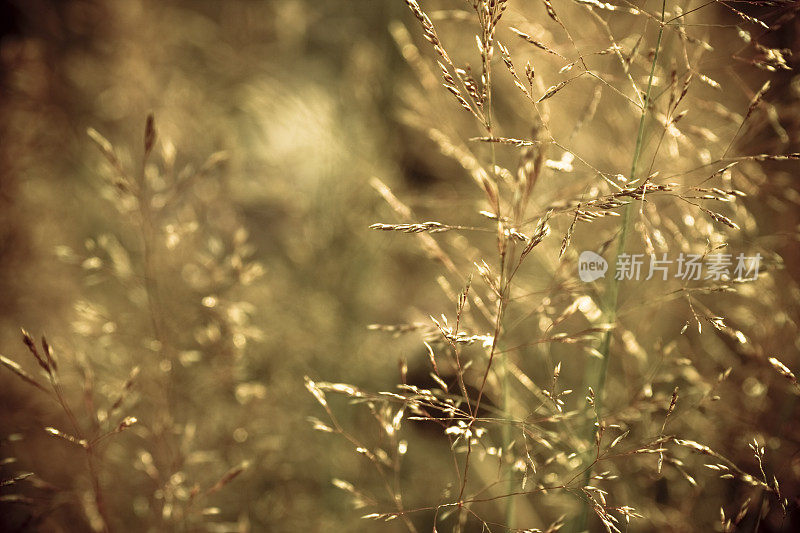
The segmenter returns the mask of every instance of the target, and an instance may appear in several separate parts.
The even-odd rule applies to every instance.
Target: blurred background
[[[34,2],[4,3],[2,54],[2,154],[1,353],[24,363],[19,327],[47,336],[70,372],[68,361],[88,361],[100,397],[115,397],[134,365],[141,367],[140,382],[161,371],[145,300],[138,294],[142,251],[134,219],[118,216],[101,153],[85,132],[91,126],[112,142],[124,167],[140,172],[146,115],[152,112],[156,119],[159,167],[163,147],[170,146],[175,173],[202,167],[212,153],[225,154],[191,194],[192,213],[170,214],[176,236],[191,232],[192,223],[201,225],[194,243],[176,245],[168,262],[158,265],[161,297],[175,314],[165,318],[172,348],[184,352],[185,368],[194,377],[178,386],[179,422],[197,424],[189,462],[173,471],[192,471],[177,486],[210,485],[245,459],[252,471],[218,494],[223,522],[246,521],[261,531],[352,530],[357,516],[330,480],[361,469],[349,449],[332,450],[330,436],[314,432],[306,419],[317,404],[302,384],[306,374],[356,382],[393,382],[398,358],[381,350],[382,340],[365,329],[370,321],[398,322],[415,295],[413,288],[388,281],[401,272],[420,269],[367,230],[381,201],[367,183],[373,174],[400,181],[403,159],[410,157],[393,122],[395,84],[402,62],[386,33],[389,20],[404,13],[404,4],[284,1],[276,2]],[[11,470],[31,470],[58,489],[85,488],[80,454],[40,436],[41,428],[65,422],[47,402],[2,373],[2,456],[19,458]],[[144,441],[129,433],[129,439],[107,453],[130,473],[103,479],[124,511],[115,518],[119,530],[141,530],[155,482],[142,469],[139,453],[153,453]],[[48,507],[45,529],[83,531],[89,528],[79,502],[55,500]],[[31,509],[3,505],[3,530],[22,527]],[[253,270],[244,279],[233,279],[232,258],[241,255]],[[134,395],[156,394],[162,383],[134,388]],[[227,384],[218,381],[222,367],[235,374]],[[220,300],[214,308],[202,305],[208,295]],[[7,443],[14,433],[24,440],[18,446]],[[46,487],[33,497],[50,500]],[[147,398],[131,400],[146,411]],[[114,260],[134,266],[119,271]]]
[[[367,325],[413,323],[452,309],[436,278],[444,272],[407,236],[369,231],[369,223],[399,219],[370,183],[377,176],[423,219],[476,223],[480,199],[472,179],[425,134],[423,104],[459,112],[451,97],[408,65],[407,59],[436,66],[404,1],[84,0],[21,0],[2,2],[0,54],[0,353],[45,384],[19,330],[24,327],[36,342],[45,334],[59,364],[59,379],[78,424],[54,400],[4,369],[0,376],[0,478],[34,474],[0,490],[0,530],[29,531],[352,531],[402,528],[359,519],[388,501],[373,470],[344,439],[315,430],[307,418],[324,416],[303,377],[392,391],[404,359],[411,380],[429,383],[426,350],[417,337],[369,331]],[[720,423],[720,443],[749,425],[776,440],[787,498],[798,496],[800,433],[778,439],[779,426],[797,418],[796,402],[774,397],[768,385],[781,379],[763,361],[767,352],[797,370],[798,191],[796,162],[766,161],[749,173],[749,234],[777,267],[762,296],[751,294],[737,327],[746,331],[760,315],[764,325],[752,335],[767,342],[752,351],[729,352],[694,339],[676,350],[691,359],[691,346],[719,355],[697,365],[714,378],[734,360],[744,367],[731,386],[743,406],[739,423]],[[735,153],[798,152],[800,82],[794,70],[777,69],[767,111],[739,137]],[[427,427],[408,437],[419,446],[402,471],[410,505],[436,504],[446,483],[430,483],[448,468],[449,448],[433,441]],[[708,531],[706,522],[694,529],[688,516],[699,509],[715,520],[721,502],[738,508],[744,498],[738,489],[715,487],[707,507],[690,502],[692,491],[671,491],[651,478],[654,501],[681,503],[660,512],[641,530]],[[724,46],[705,61],[726,85],[721,100],[742,113],[764,78],[758,69],[741,70]],[[108,434],[92,475],[81,447],[43,431],[46,426],[83,439]],[[341,423],[372,437],[370,412],[332,403]],[[798,50],[798,23],[790,19],[767,39],[777,48]],[[441,1],[422,6],[440,11],[445,29],[458,23],[463,3]],[[560,101],[572,121],[592,94],[580,88]],[[631,138],[622,125],[594,124],[586,136]],[[542,20],[544,9],[510,4],[510,19]],[[623,170],[631,161],[615,162],[618,152],[592,146],[602,164]],[[521,125],[515,134],[528,136],[530,128],[509,103],[497,114]],[[713,8],[712,20],[729,28],[742,22],[728,10]],[[740,9],[775,20],[789,12],[765,5]],[[353,510],[354,496],[333,479],[346,480],[364,491],[361,509]],[[584,185],[566,181],[544,189],[553,195],[563,187],[580,196]],[[543,529],[564,507],[521,516],[541,518]],[[396,44],[407,36],[421,47],[422,59]],[[156,135],[152,148],[146,140],[146,117],[152,113]],[[685,310],[667,320],[677,330],[690,319]],[[449,248],[477,260],[465,243],[454,240]],[[622,22],[613,31],[635,35],[635,21]],[[569,220],[558,226],[552,245],[556,251]],[[703,35],[724,42],[729,38],[710,27]],[[421,530],[430,529],[431,513],[419,516]],[[644,346],[655,345],[659,333],[645,334]],[[120,429],[125,416],[135,416],[139,423]],[[777,519],[762,528],[792,527]],[[95,481],[102,485],[103,501],[96,499]],[[464,129],[462,140],[481,133]],[[690,371],[675,372],[690,382]]]

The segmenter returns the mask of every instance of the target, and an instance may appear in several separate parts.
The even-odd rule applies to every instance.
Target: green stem
[[[643,147],[646,122],[655,72],[663,35],[666,1],[662,0],[661,23],[659,28],[655,50],[648,81],[642,112],[640,118],[631,168],[630,177],[631,183],[635,180],[639,160]],[[610,358],[610,351],[613,333],[613,328],[604,334],[599,350],[601,354],[600,367],[596,373],[596,380],[592,378],[595,365],[589,365],[586,382],[595,384],[595,408],[599,419],[602,415],[602,407],[604,396],[604,390]],[[609,281],[609,288],[605,308],[605,323],[612,324],[616,322],[619,291],[619,280],[613,275]],[[623,208],[620,232],[617,245],[617,257],[624,252],[629,231],[631,203]],[[586,504],[583,509],[575,530],[579,532],[586,530],[590,505]],[[584,485],[589,485],[593,468],[588,468],[585,475]],[[589,428],[587,439],[592,443],[594,434],[594,423]]]

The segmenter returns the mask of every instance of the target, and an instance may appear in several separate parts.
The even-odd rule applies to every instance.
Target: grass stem
[[[642,112],[640,116],[630,175],[629,182],[635,181],[640,156],[643,148],[647,114],[651,103],[651,91],[663,35],[665,14],[665,0],[662,0],[662,5],[660,23],[653,60],[651,64]],[[604,390],[609,363],[612,340],[614,329],[611,329],[604,334],[599,351],[602,356],[599,363],[599,369],[595,370],[597,365],[590,365],[586,382],[595,388],[595,404],[598,420],[602,417]],[[620,281],[615,275],[611,275],[608,286],[608,294],[604,306],[605,322],[611,324],[616,323]],[[625,252],[627,236],[629,232],[631,204],[630,203],[623,208],[620,231],[617,242],[616,257]],[[588,523],[589,503],[587,502],[584,506],[576,528],[577,532],[585,531]],[[592,475],[592,468],[587,468],[583,485],[588,485]],[[595,429],[593,421],[587,432],[587,438],[592,442]]]

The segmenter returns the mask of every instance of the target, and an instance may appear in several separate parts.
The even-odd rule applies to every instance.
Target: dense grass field
[[[427,531],[791,532],[800,529],[800,383],[800,247],[800,75],[800,7],[795,1],[387,0],[313,2],[309,0],[9,0],[1,7],[0,91],[0,530],[74,532]]]

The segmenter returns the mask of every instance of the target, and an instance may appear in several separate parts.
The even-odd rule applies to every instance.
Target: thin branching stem
[[[639,160],[644,142],[646,120],[651,103],[651,93],[663,35],[666,4],[663,0],[660,23],[643,106],[638,127],[630,175],[630,182],[635,181]],[[600,367],[595,376],[589,378],[596,391],[595,405],[598,421],[602,416],[604,390],[609,364],[612,341],[614,330],[610,329],[603,337],[599,350],[601,356]],[[615,275],[610,278],[605,308],[605,323],[613,324],[616,320],[620,281]],[[629,202],[622,210],[621,228],[618,236],[616,252],[618,256],[624,252],[631,219],[631,205]],[[589,505],[585,505],[575,531],[584,531],[588,520]],[[588,436],[591,441],[595,430],[594,422],[589,427]],[[592,468],[588,468],[585,475],[585,484],[589,484]]]

